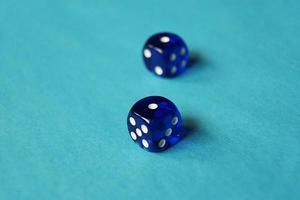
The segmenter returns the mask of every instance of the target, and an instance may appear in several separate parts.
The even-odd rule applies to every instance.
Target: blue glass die
[[[147,40],[143,48],[143,56],[144,62],[146,66],[150,71],[159,76],[164,77],[173,77],[178,75],[185,71],[187,65],[189,60],[189,52],[187,47],[185,43],[178,35],[172,33],[162,32],[164,33],[159,33],[152,36]]]
[[[127,119],[127,123],[128,129],[130,136],[139,146],[152,152],[157,152],[165,150],[169,147],[178,142],[182,138],[181,131],[182,121],[181,116],[175,104],[166,98],[159,96],[150,96],[142,99],[136,102],[132,107],[129,112]]]

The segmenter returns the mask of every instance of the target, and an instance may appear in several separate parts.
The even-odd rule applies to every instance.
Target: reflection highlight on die
[[[175,104],[168,99],[164,97],[158,96],[150,96],[142,99],[136,102],[132,107],[129,112],[127,119],[127,123],[129,134],[133,141],[143,148],[149,151],[154,152],[159,152],[167,149],[175,144],[183,138],[182,131],[182,120],[181,115]]]

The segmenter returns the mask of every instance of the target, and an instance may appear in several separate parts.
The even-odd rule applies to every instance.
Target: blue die
[[[163,97],[157,96],[150,96],[140,100],[133,105],[129,112],[127,119],[127,124],[129,133],[133,141],[135,141],[139,146],[152,152],[157,152],[162,151],[166,149],[176,143],[182,138],[181,133],[181,127],[182,121],[181,116],[177,108],[174,103],[167,99]]]
[[[178,75],[185,71],[187,65],[189,60],[189,54],[188,49],[186,45],[182,39],[178,35],[171,33],[159,33],[150,37],[145,44],[143,48],[143,54],[144,62],[146,66],[150,71],[159,76],[164,77],[173,77]]]

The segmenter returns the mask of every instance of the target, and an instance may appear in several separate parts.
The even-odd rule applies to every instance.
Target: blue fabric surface
[[[251,1],[231,0],[140,1],[90,0],[38,0],[34,1],[0,0],[0,200],[17,199],[159,199],[228,199],[232,200],[255,199],[300,199],[300,91],[300,24],[300,4],[298,0],[255,0]],[[127,132],[126,119],[128,111],[134,102],[148,95],[162,95],[174,101],[180,110],[187,126],[192,130],[189,136],[168,151],[156,154],[144,151],[132,142]],[[148,72],[142,63],[141,50],[146,38],[159,31],[168,31],[176,33],[183,37],[194,56],[194,64],[184,75],[175,79],[161,79]]]

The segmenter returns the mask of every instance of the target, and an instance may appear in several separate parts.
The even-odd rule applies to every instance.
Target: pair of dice
[[[129,112],[127,119],[127,124],[129,133],[133,141],[146,150],[153,152],[159,152],[165,150],[179,141],[183,137],[182,128],[182,121],[180,113],[174,103],[166,98],[159,96],[150,96],[140,100],[133,105]],[[185,71],[189,58],[188,48],[182,39],[177,35],[170,33],[160,33],[154,35],[148,39],[143,49],[143,56],[146,67],[152,72],[158,76],[165,77],[165,78],[177,76]]]

